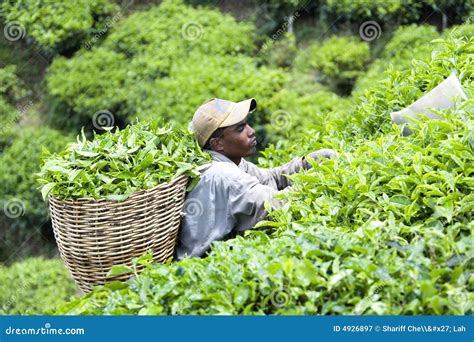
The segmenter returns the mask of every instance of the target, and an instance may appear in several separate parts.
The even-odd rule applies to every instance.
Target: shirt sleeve
[[[260,184],[258,179],[229,163],[222,162],[213,164],[202,176],[195,188],[188,194],[183,208],[184,214],[182,225],[178,234],[177,258],[201,256],[207,251],[213,241],[226,239],[230,234],[237,233],[253,228],[256,223],[266,218],[267,214],[264,203],[268,200],[273,209],[281,208],[285,201],[272,197],[282,192],[271,186]]]
[[[242,169],[249,174],[256,177],[262,185],[267,185],[276,184],[277,190],[282,190],[293,184],[285,175],[290,175],[299,172],[303,167],[303,162],[301,157],[296,157],[289,162],[285,164],[278,167],[270,168],[259,168],[254,164],[250,162],[243,160],[244,164],[242,165]]]
[[[240,231],[246,230],[251,228],[258,222],[266,218],[267,214],[264,203],[268,201],[273,209],[278,209],[284,205],[284,201],[274,197],[277,195],[282,193],[284,191],[279,191],[270,186],[265,185],[260,183],[259,179],[254,176],[243,173],[242,174],[238,182],[234,182],[230,188],[228,203],[233,216],[236,218],[236,223],[235,230]]]

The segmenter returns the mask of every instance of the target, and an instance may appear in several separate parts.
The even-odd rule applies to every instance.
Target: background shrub
[[[50,54],[63,53],[76,50],[80,45],[82,41],[92,36],[107,27],[106,22],[113,14],[119,10],[119,7],[112,2],[107,0],[80,0],[72,2],[60,2],[52,0],[36,1],[4,0],[0,6],[0,15],[6,23],[15,23],[22,34],[28,37],[43,50]],[[14,35],[20,34],[17,31]]]
[[[21,130],[11,144],[0,156],[0,196],[2,203],[2,208],[11,201],[18,200],[22,203],[24,213],[20,217],[10,219],[13,226],[20,227],[27,229],[32,226],[39,226],[46,221],[47,213],[46,205],[43,201],[40,194],[37,189],[39,186],[37,182],[35,173],[39,172],[40,168],[40,160],[43,147],[56,152],[63,149],[68,141],[73,139],[47,127],[39,128],[26,128]],[[3,209],[2,215],[6,214]],[[3,215],[2,219],[6,219]]]
[[[367,72],[362,75],[357,79],[353,92],[356,97],[363,95],[364,92],[372,87],[384,77],[384,71],[388,69],[391,65],[396,69],[401,70],[406,69],[410,66],[412,59],[424,60],[429,59],[434,46],[431,41],[439,37],[435,27],[426,25],[421,26],[413,25],[408,26],[400,26],[394,33],[391,39],[384,48],[380,56],[369,65]]]
[[[69,299],[72,295],[76,294],[75,285],[64,265],[61,260],[57,259],[30,258],[9,266],[0,265],[0,315],[42,315],[48,310],[61,303]]]
[[[457,73],[458,77],[468,93],[472,91],[472,71],[473,53],[472,36],[468,41],[463,37],[459,38],[449,37],[446,43],[436,49],[431,55],[431,60],[414,60],[410,68],[402,71],[390,69],[387,73],[388,77],[381,82],[364,96],[354,112],[349,116],[349,120],[352,124],[347,127],[347,131],[352,133],[357,136],[372,137],[391,129],[392,123],[390,117],[391,112],[400,110],[409,105],[440,83],[453,72]]]
[[[14,133],[16,125],[19,120],[22,113],[20,106],[16,107],[16,106],[22,98],[26,96],[26,92],[20,87],[20,83],[16,75],[16,67],[13,65],[8,65],[4,67],[0,67],[0,121],[1,125],[0,130],[0,152],[10,143]]]
[[[51,121],[57,125],[63,125],[72,118],[73,126],[79,124],[90,124],[90,120],[97,111],[107,110],[113,113],[117,124],[123,123],[133,114],[142,117],[162,115],[167,118],[174,115],[176,109],[184,109],[179,105],[184,105],[186,109],[208,99],[202,95],[225,85],[224,72],[242,67],[257,71],[251,59],[237,56],[254,50],[253,35],[253,26],[246,24],[239,24],[232,18],[213,10],[188,7],[177,1],[165,1],[159,6],[133,14],[114,28],[101,47],[94,48],[89,52],[80,52],[76,57],[69,59],[61,58],[54,61],[47,75],[48,90],[52,104]],[[196,76],[195,81],[201,87],[213,87],[208,90],[192,89],[185,83],[179,85],[179,89],[172,89],[176,82],[170,78],[175,76],[186,82],[192,68],[204,78],[200,81]],[[197,102],[182,98],[182,91],[192,92],[201,96]],[[190,112],[181,111],[177,118],[177,122],[184,122],[182,115],[189,117],[194,113],[194,109]],[[212,85],[205,83],[211,78],[219,83]],[[242,77],[249,74],[244,71],[242,75],[233,73],[233,77]],[[200,58],[209,60],[210,65],[203,64]],[[229,88],[235,87],[236,82],[232,79]],[[170,102],[174,102],[172,108],[165,108]],[[250,66],[241,66],[243,62],[250,63]],[[204,70],[209,71],[212,75],[206,76]],[[229,57],[234,55],[238,58],[234,60]],[[173,96],[170,100],[163,95]],[[229,93],[224,89],[223,94]]]
[[[369,59],[369,49],[368,44],[352,37],[334,37],[330,38],[323,43],[316,43],[311,45],[298,58],[296,67],[301,70],[312,72],[317,80],[330,86],[336,91],[342,94],[348,94],[358,76],[362,74]]]

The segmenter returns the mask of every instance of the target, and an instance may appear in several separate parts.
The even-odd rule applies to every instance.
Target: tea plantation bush
[[[72,295],[76,294],[75,285],[64,265],[61,259],[56,259],[30,258],[16,263],[11,266],[5,266],[0,264],[0,315],[38,315],[45,314],[46,311],[70,299]]]
[[[31,230],[40,228],[47,220],[47,208],[41,197],[36,180],[35,172],[39,172],[40,166],[41,155],[43,147],[55,152],[61,150],[72,138],[64,135],[55,130],[45,127],[35,127],[31,128],[22,128],[18,135],[0,156],[0,195],[1,207],[5,209],[1,211],[0,219],[9,222],[12,230]]]
[[[361,103],[348,118],[351,123],[345,131],[356,136],[360,135],[369,138],[391,127],[390,113],[402,109],[410,104],[437,85],[448,75],[455,72],[468,93],[468,97],[472,95],[473,72],[472,68],[474,47],[472,36],[469,40],[463,37],[459,38],[447,38],[447,42],[433,52],[430,61],[415,60],[410,68],[402,71],[392,70],[385,79],[363,97]]]
[[[16,85],[17,80],[14,72],[16,67],[11,65],[0,69],[0,120],[2,128],[0,128],[0,151],[4,149],[10,139],[12,135],[12,128],[16,123],[17,116],[17,112],[12,103],[12,91]]]
[[[260,52],[258,56],[267,64],[271,66],[278,67],[292,67],[293,61],[297,54],[298,49],[296,45],[296,39],[293,33],[285,32],[280,38],[276,40],[268,38],[263,44],[261,48]]]
[[[401,26],[394,32],[393,36],[382,52],[381,56],[371,63],[366,73],[357,79],[353,92],[353,96],[359,96],[369,89],[382,78],[386,69],[391,65],[398,70],[406,69],[410,66],[413,59],[424,60],[429,59],[433,48],[431,41],[439,37],[435,27],[426,25],[423,26],[412,25],[408,26]]]
[[[224,89],[223,94],[237,98],[242,94],[234,81],[226,85],[233,77],[239,79],[253,72],[259,88],[264,88],[259,93],[273,89],[271,84],[266,84],[269,76],[263,71],[262,80],[259,80],[260,74],[252,62],[239,55],[250,53],[254,48],[253,38],[254,30],[252,25],[237,22],[232,17],[222,14],[215,10],[203,9],[183,5],[180,1],[163,1],[160,6],[134,13],[113,27],[111,34],[107,37],[101,46],[94,46],[90,52],[80,51],[76,57],[70,59],[58,58],[54,60],[47,76],[48,91],[51,96],[50,102],[54,108],[52,112],[61,124],[71,119],[82,124],[89,122],[96,112],[105,109],[113,113],[117,123],[127,120],[133,114],[144,112],[143,116],[165,117],[178,116],[192,117],[195,108],[189,109],[196,103],[203,103],[207,98],[192,99],[182,98],[181,92],[185,91],[197,94],[211,93],[220,88]],[[188,84],[189,71],[193,69],[204,79],[193,90]],[[172,101],[172,108],[164,108],[163,101]],[[178,78],[185,83],[175,84],[173,77]],[[162,93],[173,97],[166,100]],[[179,108],[181,103],[186,103],[186,108]],[[204,83],[212,77],[212,84]],[[220,62],[218,57],[228,57]],[[198,78],[194,76],[194,83],[199,82]],[[208,66],[200,58],[208,60]],[[245,68],[240,75],[240,68]],[[174,112],[178,109],[187,111]],[[244,66],[243,61],[250,64]],[[230,56],[236,56],[234,61]]]
[[[76,50],[85,38],[90,38],[95,34],[108,27],[106,21],[119,11],[119,7],[109,0],[82,0],[71,2],[59,2],[54,0],[38,1],[4,0],[0,6],[0,17],[7,25],[11,24],[8,30],[10,36],[15,39],[25,35],[29,38],[43,50],[51,54],[61,53],[70,50]]]
[[[198,54],[193,54],[182,63],[174,65],[171,69],[169,76],[157,79],[154,83],[146,83],[131,90],[130,101],[134,101],[131,107],[136,108],[140,119],[164,118],[182,125],[187,125],[195,111],[203,102],[213,97],[221,98],[242,99],[254,97],[258,99],[258,112],[264,115],[255,115],[252,119],[259,123],[265,122],[270,100],[273,94],[279,91],[287,79],[287,75],[281,70],[264,67],[257,67],[255,61],[249,56],[209,56]]]
[[[474,303],[472,219],[474,180],[473,125],[472,37],[470,41],[450,39],[443,43],[428,62],[416,61],[410,70],[388,72],[388,79],[372,90],[345,122],[336,118],[333,124],[339,129],[314,135],[306,134],[299,141],[283,144],[275,154],[271,147],[263,155],[277,164],[321,147],[334,147],[341,153],[338,158],[313,164],[313,169],[291,176],[295,184],[292,193],[286,194],[288,204],[271,214],[272,220],[257,226],[274,228],[270,231],[249,231],[246,237],[240,237],[224,242],[215,242],[207,258],[192,258],[164,265],[151,263],[151,256],[142,256],[136,262],[145,266],[145,270],[125,283],[113,283],[97,287],[89,294],[60,307],[55,313],[80,314],[384,314],[472,314]],[[438,111],[445,121],[421,121],[413,127],[413,136],[401,137],[399,128],[389,124],[388,112],[408,104],[436,85],[456,70],[470,99],[462,102],[455,110]]]
[[[351,106],[351,99],[342,97],[322,87],[317,91],[302,94],[287,85],[286,87],[274,95],[269,104],[269,109],[271,113],[269,122],[265,125],[266,133],[268,137],[267,142],[271,142],[275,143],[282,140],[294,138],[313,129],[320,132],[329,131],[331,124],[335,122],[338,117],[347,115]]]
[[[322,43],[315,43],[302,52],[297,58],[295,67],[303,71],[307,71],[312,72],[317,80],[329,85],[335,90],[343,94],[348,94],[358,76],[362,74],[369,58],[369,49],[368,44],[353,37],[334,37],[330,38]]]
[[[456,1],[446,0],[426,0],[422,1],[410,0],[401,1],[397,0],[356,1],[348,0],[327,0],[328,15],[342,19],[360,22],[363,20],[372,20],[382,22],[399,22],[408,23],[417,21],[428,15],[432,15],[437,12],[439,16],[442,12],[447,14],[451,21],[459,21],[474,8],[471,1],[467,0]]]

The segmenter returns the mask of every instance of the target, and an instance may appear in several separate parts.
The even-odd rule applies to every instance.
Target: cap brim
[[[227,118],[221,123],[219,127],[226,127],[234,125],[242,121],[247,117],[249,113],[256,109],[257,105],[256,100],[253,98],[236,103],[235,105],[231,110],[231,111]]]

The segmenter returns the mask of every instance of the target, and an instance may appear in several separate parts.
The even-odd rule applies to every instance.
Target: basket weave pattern
[[[113,280],[125,280],[131,276],[126,274],[111,278],[106,276],[112,266],[120,264],[131,265],[131,260],[150,250],[156,262],[163,262],[173,255],[182,214],[188,177],[184,175],[149,190],[143,190],[132,194],[129,198],[122,202],[118,202],[86,198],[74,200],[60,200],[50,195],[49,202],[53,230],[60,254],[77,285],[83,293],[89,292],[93,285],[101,284]]]

